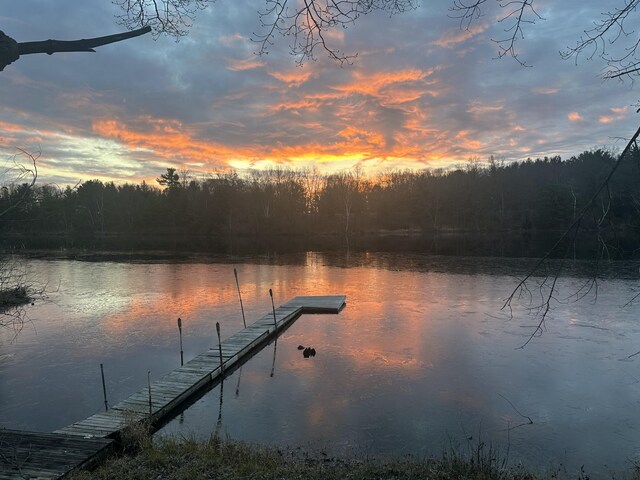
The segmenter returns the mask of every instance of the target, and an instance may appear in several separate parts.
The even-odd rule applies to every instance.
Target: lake
[[[481,442],[490,443],[513,463],[522,462],[531,468],[578,470],[582,464],[592,475],[630,468],[640,457],[640,354],[640,305],[628,302],[640,291],[638,263],[611,264],[587,296],[576,302],[572,294],[581,290],[590,275],[588,263],[569,264],[558,281],[558,290],[542,334],[520,349],[534,331],[540,317],[530,308],[541,303],[540,276],[532,279],[529,290],[515,300],[511,314],[500,307],[534,260],[361,253],[355,255],[310,253],[269,256],[120,257],[58,258],[21,258],[17,260],[32,282],[46,287],[46,298],[27,308],[28,320],[17,337],[10,329],[0,329],[0,427],[45,431],[57,429],[104,409],[99,365],[104,364],[109,404],[117,403],[145,385],[148,370],[154,379],[180,365],[177,317],[183,320],[185,361],[215,345],[215,322],[220,321],[223,339],[243,328],[233,270],[238,270],[248,324],[271,310],[268,288],[273,289],[276,306],[297,295],[345,294],[348,306],[338,315],[305,315],[217,387],[209,391],[155,434],[207,438],[214,432],[234,439],[293,448],[300,446],[332,455],[437,455],[451,446],[464,452]],[[297,345],[314,346],[318,355],[305,359]]]

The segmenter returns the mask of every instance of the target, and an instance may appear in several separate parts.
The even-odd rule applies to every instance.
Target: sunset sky
[[[352,27],[329,34],[333,45],[345,51],[360,53],[352,65],[341,66],[319,51],[318,60],[299,66],[288,52],[287,39],[278,40],[267,56],[255,56],[258,45],[250,40],[252,32],[261,31],[257,12],[263,1],[216,2],[199,15],[188,36],[176,43],[172,38],[149,35],[99,48],[97,53],[26,55],[0,73],[0,145],[3,159],[9,159],[17,147],[42,153],[39,163],[40,181],[64,185],[94,179],[119,183],[152,180],[170,166],[189,170],[196,176],[229,168],[318,167],[323,173],[360,166],[368,173],[390,168],[438,168],[492,155],[509,161],[551,155],[566,157],[600,146],[621,149],[640,123],[635,105],[639,95],[630,82],[604,81],[599,75],[605,65],[598,59],[561,60],[559,50],[574,44],[583,29],[590,27],[602,9],[601,2],[580,0],[536,1],[543,20],[525,27],[525,39],[519,42],[521,58],[533,66],[524,68],[511,58],[496,60],[497,46],[490,40],[504,37],[504,24],[496,23],[497,11],[489,11],[465,32],[457,20],[447,17],[450,0],[425,0],[419,9],[390,18],[387,13],[363,17]],[[115,20],[118,9],[107,0],[24,0],[4,3],[0,16],[0,29],[18,41],[85,38],[123,31]]]

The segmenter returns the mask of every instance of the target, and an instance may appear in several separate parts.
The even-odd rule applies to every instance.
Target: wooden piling
[[[220,330],[220,326],[219,322],[216,322],[216,329],[218,340],[219,355],[220,361],[220,365],[221,375],[224,375],[224,365],[222,352],[222,348]]]
[[[277,323],[275,309],[273,297],[273,293],[271,288],[270,287],[269,292],[271,299],[273,316],[274,322],[274,326],[277,331]]]
[[[105,380],[103,365],[102,362],[100,365],[102,382],[103,394],[105,409],[105,411],[108,411],[108,405]]]
[[[182,330],[182,322],[181,318],[177,318],[177,323],[179,331],[180,347],[180,354],[181,366],[185,365],[184,364],[183,351]]]
[[[275,365],[277,346],[278,333],[277,330],[277,323],[272,289],[269,289],[270,298],[271,298],[273,318],[274,322],[274,332],[275,336],[274,347],[274,352],[272,364],[272,368],[270,373],[270,377],[274,376],[275,369]]]
[[[234,274],[238,292],[241,309],[244,328],[246,328],[246,322],[245,315],[243,307],[243,303],[240,290],[238,277],[236,268],[234,268]]]

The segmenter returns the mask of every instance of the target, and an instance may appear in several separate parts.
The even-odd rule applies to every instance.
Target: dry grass
[[[507,467],[505,460],[501,458],[489,447],[481,443],[471,452],[465,455],[451,451],[439,458],[423,459],[412,457],[382,461],[360,458],[345,459],[328,457],[321,454],[313,454],[297,449],[282,449],[254,446],[239,442],[224,440],[214,437],[204,443],[190,439],[161,439],[154,444],[149,437],[141,440],[140,435],[144,430],[136,427],[136,431],[132,432],[133,445],[138,447],[137,453],[123,453],[92,472],[79,472],[70,477],[71,480],[165,479],[170,480],[214,479],[228,480],[247,479],[275,480],[280,479],[319,480],[357,479],[430,480],[526,480],[567,479],[588,480],[589,476],[584,472],[570,474],[558,471],[542,475],[525,471],[523,467]],[[639,472],[630,472],[630,479],[640,480]]]
[[[128,455],[134,455],[148,450],[153,447],[152,432],[153,432],[151,423],[148,418],[140,418],[140,415],[133,412],[125,412],[125,426],[120,432],[118,443],[120,448],[118,449],[120,453]]]

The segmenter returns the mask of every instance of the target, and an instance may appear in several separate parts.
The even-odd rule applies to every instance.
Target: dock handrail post
[[[102,363],[100,364],[102,383],[103,394],[105,409],[105,411],[108,411],[108,405],[106,387],[103,365]]]
[[[177,323],[179,331],[180,347],[180,354],[181,366],[185,365],[184,364],[183,359],[183,350],[182,331],[182,322],[181,318],[177,318]]]
[[[271,288],[270,287],[269,292],[271,299],[273,315],[274,323],[274,327],[277,332],[277,323],[275,309],[273,297],[273,293]]]
[[[216,329],[218,340],[218,345],[220,362],[220,366],[222,378],[224,378],[224,369],[222,352],[221,343],[220,326],[219,322],[216,322]]]
[[[148,372],[148,391],[149,411],[149,416],[153,415],[152,414],[152,403],[151,390],[150,373],[150,369]]]
[[[240,303],[243,321],[244,328],[246,329],[246,322],[245,315],[243,307],[243,303],[240,290],[238,276],[236,268],[234,268],[234,274],[238,292]]]

